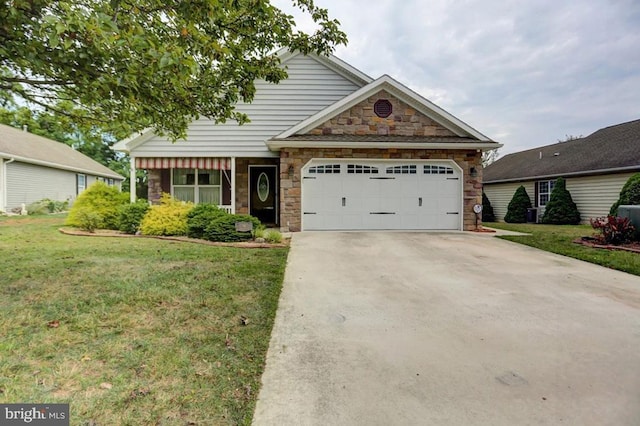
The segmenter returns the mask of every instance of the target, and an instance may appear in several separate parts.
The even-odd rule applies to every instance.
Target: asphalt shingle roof
[[[498,182],[531,178],[560,176],[568,174],[595,174],[610,170],[640,169],[640,120],[636,120],[601,129],[586,137],[545,146],[507,155],[499,159],[484,169],[483,176],[484,183]]]
[[[84,172],[99,176],[120,179],[124,179],[122,176],[83,154],[62,143],[9,126],[0,124],[0,157],[9,158],[14,158],[18,161],[31,162],[57,168],[68,170]]]

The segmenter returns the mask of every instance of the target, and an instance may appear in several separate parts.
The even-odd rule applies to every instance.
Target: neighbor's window
[[[221,204],[221,179],[220,170],[181,169],[172,169],[172,195],[179,200],[197,203],[209,203],[217,205]]]
[[[86,189],[86,179],[87,179],[85,174],[78,174],[76,175],[77,179],[77,195],[78,195]]]
[[[547,181],[538,181],[538,206],[545,206],[549,200],[550,196],[555,184],[555,180],[551,180]]]

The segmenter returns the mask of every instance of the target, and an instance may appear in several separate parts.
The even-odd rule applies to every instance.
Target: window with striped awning
[[[174,168],[183,169],[223,170],[231,170],[231,158],[225,158],[198,157],[190,158],[146,158],[142,157],[135,159],[135,167],[141,169],[170,169]]]

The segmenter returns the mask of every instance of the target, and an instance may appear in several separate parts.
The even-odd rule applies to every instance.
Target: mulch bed
[[[593,248],[601,249],[614,250],[620,250],[632,252],[636,253],[640,253],[640,243],[636,242],[632,243],[617,245],[613,245],[601,244],[595,239],[591,237],[583,237],[575,240],[572,242],[574,243],[582,245]]]
[[[233,243],[225,242],[214,242],[205,240],[176,236],[156,236],[134,235],[112,230],[97,230],[92,233],[74,228],[59,228],[59,232],[68,235],[79,236],[102,237],[140,238],[149,238],[173,241],[194,243],[213,246],[226,247],[249,248],[280,248],[289,246],[289,239],[283,239],[283,242],[278,244],[266,243],[262,243],[251,241]]]

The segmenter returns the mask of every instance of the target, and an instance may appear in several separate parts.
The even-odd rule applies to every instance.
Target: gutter
[[[485,180],[482,184],[505,183],[525,181],[545,179],[558,177],[577,176],[599,175],[613,173],[620,173],[629,171],[640,170],[640,163],[639,165],[604,169],[590,170],[565,173],[559,173],[544,175],[529,176],[505,179],[493,180]]]
[[[103,172],[99,172],[95,170],[86,169],[62,165],[61,164],[49,162],[41,160],[36,160],[29,158],[19,156],[15,156],[10,154],[0,152],[0,157],[5,156],[12,159],[8,162],[4,164],[8,164],[14,161],[19,161],[27,163],[49,167],[59,169],[66,170],[103,177],[108,177],[116,179],[124,180],[124,177],[114,173],[112,174],[108,174]]]
[[[388,149],[392,148],[403,149],[450,149],[467,150],[472,149],[491,150],[502,147],[504,145],[495,142],[463,143],[449,143],[443,142],[439,143],[419,142],[365,142],[321,141],[302,141],[272,140],[265,143],[270,150],[278,150],[284,148],[349,148],[356,149],[360,148],[365,149]]]

